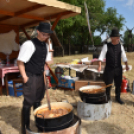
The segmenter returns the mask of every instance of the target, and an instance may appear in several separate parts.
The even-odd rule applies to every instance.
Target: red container
[[[127,93],[127,83],[128,83],[126,79],[126,77],[123,77],[122,83],[121,86],[121,92],[123,93]]]

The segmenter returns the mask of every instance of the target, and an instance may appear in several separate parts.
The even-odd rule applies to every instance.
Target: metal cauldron
[[[89,86],[84,86],[79,89],[79,94],[81,98],[82,101],[86,103],[97,104],[107,103],[107,98],[106,93],[104,88],[103,91],[96,93],[84,93],[83,91],[88,89],[89,90],[93,90],[101,88],[103,86],[93,85],[87,85]]]
[[[81,126],[81,120],[78,116],[74,115],[74,119],[73,120],[68,127],[68,128],[63,129],[58,131],[48,132],[47,133],[45,132],[37,133],[39,132],[33,132],[29,130],[26,130],[26,134],[81,134],[81,129],[80,124]]]
[[[47,132],[59,130],[69,127],[69,126],[73,120],[74,118],[73,108],[71,104],[64,102],[53,102],[55,103],[51,103],[51,108],[63,108],[70,109],[70,112],[67,114],[59,117],[49,118],[40,118],[36,115],[38,115],[38,111],[49,107],[48,106],[47,104],[41,106],[34,111],[34,114],[37,128],[42,132],[44,131]]]

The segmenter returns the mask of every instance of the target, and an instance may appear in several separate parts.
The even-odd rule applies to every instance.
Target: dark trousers
[[[25,107],[29,107],[34,106],[32,105],[36,102],[40,102],[44,97],[45,91],[44,82],[44,78],[43,74],[41,75],[36,75],[29,72],[26,72],[26,73],[29,78],[27,82],[23,84],[23,91],[24,99],[23,106]]]
[[[120,96],[121,85],[122,81],[122,67],[110,68],[106,67],[104,71],[104,76],[103,74],[104,78],[104,81],[106,85],[113,83],[114,80],[115,86],[115,92],[116,96]],[[111,87],[107,87],[109,88],[106,88],[106,94],[110,96],[110,93]]]

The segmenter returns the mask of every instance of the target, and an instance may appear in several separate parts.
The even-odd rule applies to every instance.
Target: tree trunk
[[[62,57],[64,57],[64,53],[63,42],[63,32],[62,34]]]
[[[68,37],[68,41],[69,47],[69,57],[71,53],[70,50],[70,37]]]
[[[127,47],[128,51],[128,52],[132,52],[132,45],[131,38],[129,38],[128,45],[128,49]]]
[[[89,52],[89,39],[90,39],[88,34],[87,46],[88,54]]]
[[[132,37],[131,39],[131,52],[133,52],[133,46],[132,43],[133,45],[132,41]]]
[[[83,53],[83,46],[81,44],[81,53]]]
[[[64,57],[64,49],[62,45],[62,57]]]
[[[83,48],[84,42],[83,38],[82,38],[81,51],[82,54],[83,52]],[[82,26],[81,33],[84,33],[84,30]]]

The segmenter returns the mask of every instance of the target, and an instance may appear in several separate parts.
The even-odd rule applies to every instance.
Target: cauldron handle
[[[45,119],[43,115],[42,114],[38,114],[38,113],[37,111],[36,118],[37,116],[37,115],[41,115],[43,117],[44,125],[45,126]],[[43,132],[45,132],[45,128],[44,126],[43,128]]]

